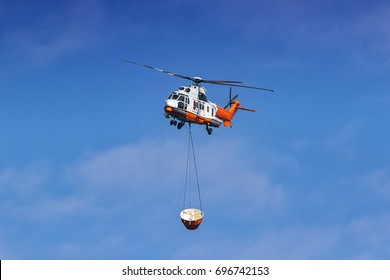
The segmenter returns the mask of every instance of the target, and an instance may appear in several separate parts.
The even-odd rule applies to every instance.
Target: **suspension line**
[[[191,188],[192,190],[191,183],[191,165],[193,161],[193,165],[195,173],[196,183],[200,210],[202,210],[202,204],[201,197],[199,180],[195,152],[194,146],[191,129],[191,124],[189,124],[188,129],[189,136],[187,154],[186,174],[185,179],[185,187],[183,204],[183,208],[185,208],[187,195],[188,197],[188,203],[190,207],[191,205]]]

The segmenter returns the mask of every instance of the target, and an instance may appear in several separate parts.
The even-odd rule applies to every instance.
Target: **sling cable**
[[[191,129],[191,124],[190,122],[188,129],[189,134],[187,154],[186,174],[185,179],[185,184],[183,204],[183,209],[180,214],[181,220],[185,227],[189,230],[193,230],[197,229],[203,220],[204,214],[202,211],[202,206],[197,166],[194,147]],[[195,175],[195,181],[192,177],[192,171]],[[194,208],[196,204],[200,208]],[[192,185],[196,181],[196,186]],[[194,194],[194,188],[197,193]]]

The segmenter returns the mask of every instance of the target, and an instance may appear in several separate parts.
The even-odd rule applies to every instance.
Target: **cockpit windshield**
[[[186,96],[182,94],[178,94],[174,92],[169,96],[168,100],[169,99],[176,100],[185,102],[186,100]]]
[[[168,98],[169,99],[177,100],[179,96],[177,93],[173,92]]]

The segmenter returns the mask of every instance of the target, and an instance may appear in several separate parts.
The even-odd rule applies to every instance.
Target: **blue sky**
[[[389,127],[390,33],[389,29],[390,5],[389,1],[257,1],[251,0],[229,1],[91,1],[38,1],[0,1],[0,259],[388,259],[390,255],[390,180]],[[187,81],[122,62],[125,58],[186,75],[214,79],[231,79],[244,81],[254,86],[273,88],[275,93],[236,89],[243,106],[258,109],[257,113],[238,112],[232,128],[215,129],[209,137],[202,126],[193,128],[205,220],[197,231],[187,231],[179,221],[183,199],[187,142],[187,131],[174,129],[163,116],[164,98]],[[209,99],[223,105],[228,101],[228,87],[207,86]]]

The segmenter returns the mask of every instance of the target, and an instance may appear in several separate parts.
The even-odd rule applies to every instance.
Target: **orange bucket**
[[[184,210],[180,213],[181,220],[185,227],[189,230],[193,230],[197,229],[202,222],[203,220],[204,214],[201,210],[193,208],[189,208]]]

